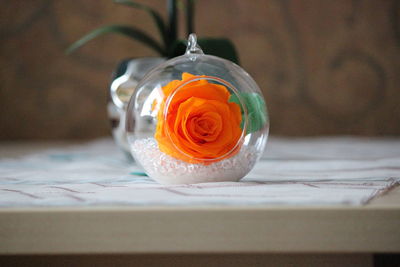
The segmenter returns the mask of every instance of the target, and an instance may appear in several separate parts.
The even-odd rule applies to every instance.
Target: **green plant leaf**
[[[152,8],[144,4],[139,3],[128,0],[114,0],[115,3],[143,10],[147,12],[153,19],[157,27],[165,46],[167,46],[168,41],[167,40],[167,30],[164,22],[161,15],[155,10]]]
[[[224,38],[200,38],[196,41],[205,54],[217,56],[231,61],[239,65],[239,59],[235,48],[233,43],[229,40]],[[169,50],[168,55],[170,58],[182,55],[185,53],[186,49],[187,41],[185,40],[179,40],[173,45],[171,50]]]
[[[187,0],[186,3],[185,11],[186,15],[187,33],[188,37],[191,33],[194,33],[194,23],[195,5],[195,0]]]
[[[131,26],[119,25],[107,25],[109,26],[104,26],[96,29],[90,32],[75,42],[67,48],[66,52],[67,54],[71,53],[91,40],[103,35],[111,33],[120,34],[131,38],[143,43],[144,44],[158,52],[159,54],[164,56],[166,54],[164,49],[159,45],[157,41],[142,31]]]
[[[240,97],[244,102],[243,104],[246,106],[248,114],[248,122],[246,134],[250,133],[255,132],[259,130],[264,127],[264,126],[267,121],[267,116],[266,106],[263,97],[257,93],[240,93]],[[240,103],[238,96],[234,94],[232,94],[228,102],[233,102],[241,106],[242,114],[244,114],[243,108]],[[243,129],[244,125],[244,121],[242,119],[241,128]]]
[[[200,39],[199,39],[198,43],[205,53],[221,57],[229,60],[237,64],[239,64],[239,59],[235,48],[233,43],[228,39],[222,38],[202,38]]]
[[[167,1],[168,19],[168,25],[169,23],[168,30],[168,46],[169,50],[171,46],[175,43],[177,39],[178,25],[177,8],[177,4],[176,0],[169,0]]]

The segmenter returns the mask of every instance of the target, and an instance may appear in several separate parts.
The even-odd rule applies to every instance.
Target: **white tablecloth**
[[[292,205],[320,205],[333,204],[356,205],[365,204],[374,197],[396,186],[400,181],[400,139],[320,138],[294,139],[273,138],[269,141],[264,157],[246,177],[239,182],[209,183],[186,185],[161,185],[144,176],[138,175],[142,171],[127,159],[115,146],[111,139],[101,139],[83,145],[58,148],[27,154],[17,158],[0,158],[0,207],[108,205],[260,205],[269,204]]]

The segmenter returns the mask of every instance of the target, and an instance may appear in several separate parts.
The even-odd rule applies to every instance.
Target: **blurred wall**
[[[271,118],[271,133],[277,135],[318,135],[323,134],[400,135],[400,1],[376,0],[341,0],[337,1],[305,0],[288,1],[278,0],[254,0],[250,1],[230,0],[197,0],[196,31],[199,36],[228,37],[234,42],[239,52],[242,65],[257,81],[265,94]],[[19,1],[3,0],[0,12],[0,139],[24,139],[91,138],[110,134],[106,112],[107,88],[111,72],[119,60],[128,57],[157,56],[154,52],[131,40],[117,36],[107,36],[90,43],[73,55],[67,57],[63,52],[68,45],[88,31],[100,25],[111,23],[132,24],[154,34],[156,30],[151,19],[144,12],[113,4],[111,0],[58,1],[42,0]],[[165,0],[145,1],[164,14]],[[181,38],[186,34],[181,26]]]

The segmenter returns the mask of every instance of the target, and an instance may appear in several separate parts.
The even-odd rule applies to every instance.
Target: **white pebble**
[[[154,138],[143,139],[135,140],[131,146],[131,150],[137,162],[142,165],[147,174],[152,178],[157,181],[164,184],[186,184],[210,182],[237,181],[244,177],[253,167],[258,157],[258,153],[250,147],[244,145],[239,152],[234,156],[208,165],[188,163],[174,158],[160,151]]]

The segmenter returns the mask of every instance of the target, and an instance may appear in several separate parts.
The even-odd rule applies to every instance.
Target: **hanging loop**
[[[192,33],[191,33],[188,38],[187,47],[185,54],[189,55],[192,54],[204,54],[202,50],[198,44],[197,43],[197,38],[196,34]]]

